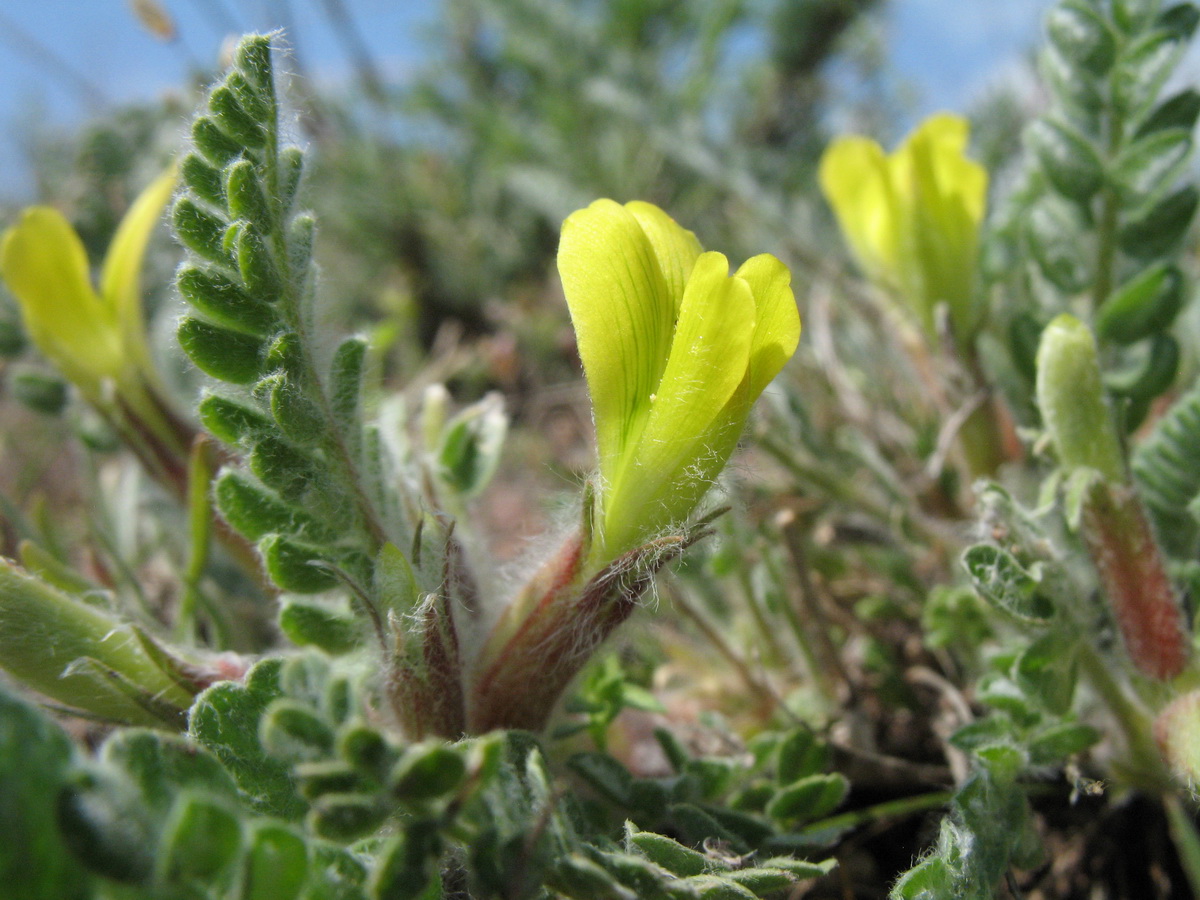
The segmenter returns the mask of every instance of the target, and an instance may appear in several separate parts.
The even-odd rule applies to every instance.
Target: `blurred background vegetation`
[[[499,389],[513,423],[501,472],[477,509],[502,559],[522,553],[594,465],[585,391],[553,260],[564,216],[599,196],[653,201],[735,261],[766,250],[790,264],[806,330],[800,352],[765,407],[742,467],[766,468],[769,479],[726,526],[723,540],[684,569],[703,601],[696,609],[682,592],[668,606],[721,645],[743,682],[721,681],[734,709],[747,682],[769,709],[774,690],[757,668],[781,675],[782,691],[795,685],[786,670],[838,665],[827,647],[782,647],[777,624],[793,612],[781,567],[809,568],[830,582],[835,616],[856,608],[916,625],[927,590],[950,572],[958,544],[944,520],[963,516],[962,489],[938,432],[957,398],[930,388],[929,358],[855,279],[814,179],[817,162],[834,129],[865,131],[890,144],[911,124],[911,92],[887,71],[887,0],[444,0],[419,67],[398,82],[384,76],[362,40],[372,18],[349,3],[323,4],[354,77],[330,85],[307,73],[299,47],[292,57],[295,138],[311,148],[306,197],[321,223],[318,244],[331,335],[352,327],[370,332],[383,383],[417,402],[424,386],[443,381],[461,404]],[[98,483],[117,443],[23,343],[14,305],[6,297],[0,327],[5,362],[5,428],[0,478],[6,508],[4,553],[26,537],[79,564],[67,547],[88,547],[86,565],[131,588],[133,571],[161,552],[183,559],[183,529],[132,524],[136,506],[119,482],[99,492],[79,486],[80,473]],[[72,131],[30,133],[37,199],[64,209],[97,261],[131,199],[179,151],[185,117],[221,60],[194,71],[194,94],[173,92],[154,102],[115,107]],[[157,351],[183,411],[192,408],[198,379],[173,342],[180,307],[169,281],[180,254],[163,233],[143,279]],[[1018,79],[983,96],[975,109],[974,153],[1003,179],[1033,104]],[[907,636],[859,624],[868,666],[880,667],[903,695],[893,651]],[[134,16],[151,35],[177,40],[167,5],[141,0],[111,14]],[[112,498],[115,506],[62,517],[81,493]],[[731,643],[712,630],[709,618],[736,622]],[[833,693],[832,680],[820,678],[803,689]],[[0,211],[0,224],[12,221],[17,205]]]

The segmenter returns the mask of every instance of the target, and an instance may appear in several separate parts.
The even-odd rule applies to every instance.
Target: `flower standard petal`
[[[680,226],[660,208],[642,201],[634,201],[626,204],[626,209],[635,217],[650,241],[664,278],[668,292],[674,302],[673,314],[677,317],[685,288],[693,268],[703,249],[694,233]]]
[[[669,357],[643,430],[605,493],[605,519],[600,551],[610,559],[652,536],[658,530],[687,518],[708,483],[706,461],[719,454],[729,455],[723,439],[718,449],[710,445],[714,423],[725,424],[725,409],[731,398],[745,387],[754,323],[754,300],[747,281],[729,275],[727,259],[721,253],[709,252],[699,256],[685,289]],[[699,494],[688,488],[699,483]]]
[[[950,114],[938,114],[925,121],[902,145],[891,160],[895,180],[902,195],[906,221],[904,250],[913,265],[911,301],[917,306],[925,328],[932,334],[934,309],[938,303],[946,302],[959,339],[969,339],[977,329],[980,310],[974,291],[975,265],[978,247],[978,234],[986,203],[987,170],[965,156],[970,127],[966,120]]]
[[[819,168],[820,184],[859,263],[871,278],[886,281],[894,279],[899,256],[899,217],[898,200],[887,159],[881,147],[875,142],[863,137],[852,136],[838,139],[831,144],[822,157]]]
[[[176,171],[174,166],[157,178],[137,197],[121,222],[106,253],[100,280],[100,296],[113,312],[119,325],[124,351],[134,364],[148,377],[154,371],[147,346],[141,298],[140,277],[146,246],[155,227],[159,222],[176,185]]]
[[[19,302],[26,327],[34,343],[92,400],[98,399],[102,381],[116,377],[124,364],[114,313],[97,297],[90,284],[86,252],[74,229],[58,211],[49,207],[26,208],[17,224],[5,232],[0,248],[0,272]]]
[[[652,244],[634,214],[612,200],[599,200],[572,215],[564,223],[557,262],[592,400],[602,477],[611,482],[643,426],[669,354],[674,306]]]

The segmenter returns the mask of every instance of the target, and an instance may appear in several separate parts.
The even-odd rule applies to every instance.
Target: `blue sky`
[[[38,0],[26,3],[0,3],[0,110],[0,198],[26,201],[32,198],[24,142],[33,127],[75,124],[110,103],[152,98],[186,83],[187,74],[197,64],[215,60],[228,28],[266,30],[282,25],[280,11],[290,10],[292,40],[314,79],[336,79],[345,72],[345,52],[327,18],[325,2],[311,0],[158,0],[176,21],[179,38],[169,45],[157,41],[135,20],[131,0]],[[915,87],[916,115],[941,108],[963,109],[986,85],[1014,69],[1036,39],[1047,0],[890,0],[885,21],[892,72]],[[343,0],[359,24],[374,61],[389,76],[400,77],[423,60],[427,45],[425,38],[438,6],[430,0]]]

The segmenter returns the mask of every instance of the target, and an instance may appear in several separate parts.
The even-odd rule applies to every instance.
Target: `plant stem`
[[[831,705],[837,703],[837,686],[831,676],[835,675],[852,699],[855,687],[832,639],[832,625],[825,613],[810,575],[805,545],[806,535],[799,518],[793,511],[785,510],[777,519],[796,575],[799,604],[811,621],[811,628],[806,630],[795,609],[789,609],[789,620],[803,647],[808,641],[802,635],[813,634],[814,642],[807,651],[812,654],[812,675],[822,694]]]
[[[1129,770],[1141,786],[1156,793],[1169,790],[1170,778],[1152,737],[1150,720],[1144,711],[1138,708],[1114,678],[1107,663],[1089,642],[1081,641],[1078,648],[1078,658],[1088,679],[1118,723],[1124,735],[1129,755]]]
[[[1200,897],[1200,837],[1193,817],[1185,807],[1183,802],[1175,793],[1167,793],[1163,799],[1168,819],[1170,833],[1180,858],[1180,862],[1194,895]]]
[[[728,642],[718,629],[711,624],[706,617],[687,600],[683,593],[672,584],[668,583],[666,587],[672,598],[672,605],[691,621],[714,648],[736,671],[751,694],[757,697],[762,707],[767,709],[777,706],[783,709],[783,702],[768,685],[754,674],[747,663]]]
[[[851,828],[886,819],[904,818],[920,812],[945,806],[952,802],[955,792],[948,790],[927,793],[884,802],[868,807],[843,813],[811,823],[803,828],[803,833],[812,833],[830,830]]]

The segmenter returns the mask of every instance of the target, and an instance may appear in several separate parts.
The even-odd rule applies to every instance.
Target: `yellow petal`
[[[106,254],[100,281],[100,295],[116,317],[129,361],[149,376],[153,371],[145,334],[140,279],[146,247],[151,235],[163,216],[163,211],[175,189],[176,171],[173,165],[169,170],[160,175],[136,198],[120,224]]]
[[[710,251],[699,256],[685,289],[669,358],[643,431],[606,493],[606,515],[603,543],[606,553],[617,555],[660,529],[686,518],[725,462],[738,436],[712,435],[714,423],[725,423],[725,409],[739,388],[744,391],[754,324],[754,300],[746,280],[730,276],[725,255]]]
[[[694,266],[703,249],[694,233],[681,227],[660,208],[642,201],[634,201],[626,204],[626,208],[633,215],[648,237],[664,277],[668,292],[675,302],[674,312],[677,317],[686,284]]]
[[[771,254],[761,254],[746,261],[737,271],[737,276],[747,282],[753,295],[755,307],[755,324],[749,358],[750,402],[754,401],[779,372],[794,353],[799,341],[801,325],[794,295],[790,286],[790,270]]]
[[[939,302],[947,304],[957,334],[966,338],[976,330],[981,309],[975,297],[975,273],[978,248],[978,235],[986,204],[987,174],[983,167],[964,156],[970,128],[965,119],[948,114],[939,114],[928,119],[905,142],[891,160],[895,182],[901,185],[908,222],[901,250],[912,273],[903,279],[927,330],[934,329],[933,310]]]
[[[862,137],[853,136],[836,139],[823,154],[819,168],[819,183],[838,220],[841,229],[859,263],[871,278],[887,279],[894,273],[898,257],[897,232],[899,226],[896,192],[882,148],[875,142]]]
[[[0,272],[20,305],[27,331],[40,350],[57,365],[70,380],[95,399],[103,379],[116,377],[123,365],[120,336],[113,311],[97,297],[90,285],[86,252],[75,231],[58,211],[49,207],[34,207],[24,210],[18,223],[7,231],[0,242]]]
[[[632,212],[611,200],[599,200],[572,215],[564,222],[557,262],[592,400],[602,477],[612,481],[628,448],[635,442],[649,411],[651,394],[656,390],[670,351],[675,302],[671,298],[652,244]]]

